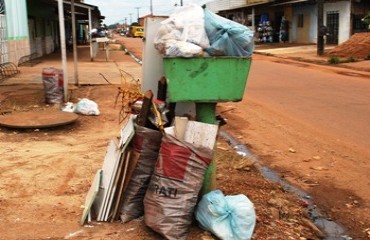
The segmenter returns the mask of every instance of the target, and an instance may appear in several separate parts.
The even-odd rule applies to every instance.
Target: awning
[[[276,1],[277,0],[268,0],[270,1],[266,1],[249,4],[245,4],[244,6],[242,6],[234,8],[226,9],[218,11],[220,12],[220,13],[232,10],[236,10],[241,9],[252,7],[259,5],[270,4]]]
[[[292,4],[306,2],[310,1],[308,0],[290,0],[292,1],[288,1],[284,2],[271,5],[272,6],[278,6]]]

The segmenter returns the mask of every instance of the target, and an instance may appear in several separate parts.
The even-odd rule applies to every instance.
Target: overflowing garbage
[[[154,41],[154,45],[157,50],[166,57],[190,57],[213,56],[248,56],[252,55],[254,48],[253,31],[243,25],[217,15],[208,10],[201,7],[195,4],[190,4],[181,8],[176,11],[167,19],[162,22]]]
[[[222,239],[239,240],[251,239],[255,223],[254,206],[245,195],[224,196],[221,191],[212,191],[202,196],[207,184],[209,171],[214,167],[213,157],[219,128],[215,116],[211,117],[214,121],[200,121],[198,117],[188,116],[176,116],[175,100],[171,103],[167,94],[172,94],[165,76],[158,81],[158,99],[153,99],[155,94],[150,90],[136,96],[130,103],[131,110],[124,122],[118,138],[111,139],[108,145],[102,168],[98,170],[85,202],[81,225],[92,220],[111,222],[120,220],[123,224],[142,216],[147,226],[167,239],[185,240],[195,217],[201,227]],[[154,42],[155,46],[166,57],[235,56],[243,57],[252,55],[253,50],[253,33],[246,27],[218,16],[194,4],[190,4],[177,9],[169,18],[163,21]],[[250,65],[248,61],[248,68],[244,68],[241,81],[235,78],[235,85],[242,89],[238,95],[242,95]],[[240,98],[234,98],[235,92],[220,98],[216,91],[210,91],[210,99],[227,101]],[[182,100],[200,102],[194,96],[186,92]],[[202,74],[213,70],[204,65],[213,63],[203,63]],[[198,68],[194,68],[195,73],[190,73],[192,80],[196,79],[196,75],[200,75]],[[74,111],[83,111],[83,107],[76,106]]]

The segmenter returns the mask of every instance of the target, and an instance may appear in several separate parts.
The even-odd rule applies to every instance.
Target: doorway
[[[326,36],[326,42],[329,44],[338,44],[339,25],[339,12],[337,11],[329,11],[331,12],[327,12],[327,27],[329,35]]]

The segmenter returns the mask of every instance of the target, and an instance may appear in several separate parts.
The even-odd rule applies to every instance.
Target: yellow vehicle
[[[130,29],[130,36],[133,37],[139,37],[143,38],[144,36],[144,27],[142,26],[131,26]]]

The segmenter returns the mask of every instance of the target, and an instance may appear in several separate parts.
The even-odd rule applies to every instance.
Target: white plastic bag
[[[247,240],[251,239],[255,227],[256,217],[253,204],[246,196],[242,194],[231,196],[224,196],[220,190],[215,190],[203,196],[197,207],[195,214],[197,220],[202,228],[211,232],[222,240]]]
[[[166,56],[177,56],[190,57],[195,56],[194,53],[195,49],[205,49],[210,47],[209,41],[204,26],[204,13],[202,8],[195,4],[191,4],[178,8],[169,18],[160,23],[161,25],[153,42],[156,49]],[[193,47],[189,44],[194,44],[200,47]],[[183,50],[187,50],[188,48],[191,52],[183,52]],[[168,55],[174,53],[184,55]],[[202,53],[202,51],[197,50],[198,54]],[[170,48],[172,51],[165,51]],[[179,46],[179,49],[173,49]],[[184,43],[176,43],[179,41]]]
[[[99,112],[98,106],[95,102],[86,98],[82,98],[77,104],[76,107],[75,112],[78,113],[85,115],[100,115],[100,110]]]

